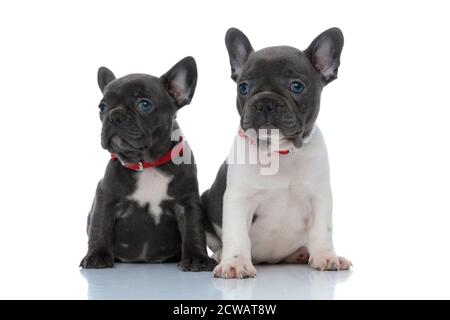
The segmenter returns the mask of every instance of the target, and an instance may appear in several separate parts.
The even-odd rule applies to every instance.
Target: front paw
[[[114,258],[112,254],[104,250],[100,250],[98,251],[88,252],[88,254],[84,257],[80,263],[80,267],[88,269],[91,268],[109,268],[113,267]]]
[[[235,278],[239,279],[248,278],[252,278],[256,276],[256,270],[251,261],[251,259],[240,256],[235,256],[230,259],[223,259],[219,265],[215,268],[213,272],[215,277],[229,279]]]
[[[323,271],[328,270],[326,271],[337,270],[347,270],[352,267],[352,263],[344,257],[340,257],[336,255],[336,253],[332,250],[324,250],[317,253],[310,255],[309,264],[312,267],[318,270]]]
[[[211,271],[218,264],[215,260],[211,258],[206,255],[200,255],[196,256],[191,256],[182,258],[178,265],[179,268],[183,271],[191,271],[195,272],[202,271]]]

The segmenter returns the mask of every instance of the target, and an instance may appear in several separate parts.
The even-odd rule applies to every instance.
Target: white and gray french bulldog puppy
[[[103,67],[98,70],[98,83],[103,95],[99,105],[100,119],[102,123],[101,143],[103,148],[109,151],[112,157],[107,166],[104,178],[99,182],[87,223],[88,243],[88,251],[80,265],[84,268],[107,268],[113,266],[114,261],[125,262],[162,262],[179,261],[180,268],[185,271],[212,270],[217,263],[207,255],[205,234],[197,178],[197,169],[187,141],[178,137],[179,129],[176,119],[177,110],[190,103],[196,87],[197,71],[195,60],[191,57],[186,57],[173,66],[170,70],[160,77],[143,74],[131,74],[117,79],[109,69]],[[182,155],[187,161],[180,159]]]
[[[257,273],[254,264],[263,263],[307,263],[319,270],[338,270],[349,269],[352,265],[350,261],[336,254],[332,239],[332,199],[327,151],[322,135],[315,122],[319,112],[322,89],[337,77],[343,43],[343,33],[336,27],[321,33],[305,51],[286,46],[270,47],[254,51],[247,37],[239,30],[232,28],[227,31],[225,40],[231,64],[232,78],[237,84],[237,109],[241,118],[239,131],[235,138],[233,148],[225,162],[221,167],[213,184],[202,196],[202,203],[210,222],[207,232],[207,242],[219,264],[214,270],[215,277],[236,278],[254,277]],[[269,154],[277,165],[274,172],[263,173],[269,163],[263,163],[261,154]],[[257,154],[257,160],[251,164],[242,153]],[[245,159],[244,163],[235,159]]]

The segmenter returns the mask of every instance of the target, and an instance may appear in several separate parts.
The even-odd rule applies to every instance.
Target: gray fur
[[[211,223],[221,227],[222,223],[222,219],[223,195],[226,189],[227,173],[227,164],[225,161],[221,166],[218,172],[214,182],[210,189],[204,192],[201,197],[203,208],[208,215],[208,219],[210,223],[207,227],[207,231],[212,234],[216,234],[213,229]],[[214,214],[219,213],[221,214]]]
[[[138,178],[141,173],[126,168],[121,163],[136,163],[143,160],[149,162],[156,160],[166,153],[177,143],[171,140],[172,131],[179,128],[175,119],[177,110],[190,102],[195,90],[197,74],[194,58],[188,57],[178,63],[160,78],[143,74],[133,74],[117,79],[111,71],[103,67],[98,71],[98,83],[103,95],[102,101],[106,106],[105,111],[100,114],[102,125],[101,143],[103,148],[118,155],[120,161],[109,161],[104,177],[99,183],[91,210],[88,217],[87,233],[89,238],[87,254],[80,264],[83,268],[104,268],[113,266],[114,261],[133,262],[155,262],[180,261],[179,266],[184,271],[212,270],[216,262],[207,256],[202,214],[197,179],[197,171],[193,156],[190,164],[175,165],[171,161],[155,169],[173,177],[168,186],[168,199],[162,201],[160,205],[162,213],[158,224],[151,214],[152,208],[147,204],[144,208],[128,197],[135,191]],[[153,109],[145,113],[139,111],[136,106],[144,98],[152,101]],[[179,73],[186,76],[179,79]],[[115,121],[116,117],[120,117],[120,122]],[[186,152],[189,146],[185,141]]]

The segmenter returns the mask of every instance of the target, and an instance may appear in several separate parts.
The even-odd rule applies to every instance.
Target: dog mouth
[[[261,124],[258,129],[259,130],[266,130],[270,132],[271,131],[275,130],[279,130],[279,128],[277,126],[270,122],[266,122],[266,123]]]
[[[109,139],[108,144],[109,148],[107,149],[111,149],[116,152],[124,153],[129,152],[141,151],[146,148],[141,144],[140,144],[135,141],[127,139],[117,134],[113,134]]]
[[[257,135],[259,139],[265,139],[263,140],[272,139],[276,139],[281,140],[282,136],[283,136],[279,128],[273,124],[271,123],[264,123],[257,128]]]
[[[251,129],[265,133],[269,135],[273,133],[281,135],[287,138],[293,138],[300,134],[303,126],[302,124],[295,114],[284,110],[277,112],[268,113],[256,112],[249,108],[247,108],[241,120],[241,127],[245,130]]]
[[[277,139],[281,141],[288,140],[296,139],[302,132],[302,130],[298,128],[289,127],[287,128],[282,125],[278,125],[272,122],[266,122],[259,125],[242,126],[243,130],[246,131],[253,132],[252,135],[259,139]]]

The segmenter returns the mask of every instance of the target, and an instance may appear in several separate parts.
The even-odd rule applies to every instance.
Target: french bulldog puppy
[[[303,51],[287,46],[268,47],[255,52],[247,37],[239,30],[232,28],[226,34],[225,40],[230,59],[232,78],[237,84],[237,109],[241,118],[239,131],[234,140],[233,148],[225,162],[221,167],[213,184],[202,196],[202,202],[210,223],[207,232],[207,242],[219,264],[214,270],[214,276],[225,278],[239,278],[252,277],[256,275],[255,263],[308,263],[318,270],[342,270],[351,268],[351,262],[335,253],[332,240],[332,202],[327,151],[323,138],[315,123],[319,110],[322,89],[337,77],[341,51],[343,47],[343,33],[335,27],[322,33]],[[256,161],[252,163],[241,153],[257,154]],[[271,172],[265,172],[267,165],[277,164]],[[264,162],[261,153],[270,155],[269,162]]]
[[[84,268],[112,268],[114,261],[125,262],[160,262],[179,261],[179,267],[184,271],[212,270],[217,263],[207,255],[206,244],[195,163],[187,142],[179,134],[179,127],[175,119],[178,110],[191,102],[196,86],[197,74],[195,59],[186,56],[161,77],[142,74],[131,74],[117,79],[109,69],[103,67],[98,70],[98,84],[103,94],[99,107],[100,118],[102,122],[101,143],[102,147],[110,152],[112,157],[107,166],[104,178],[99,182],[93,204],[87,220],[88,252],[79,265]],[[183,157],[187,156],[187,161],[179,161]]]

